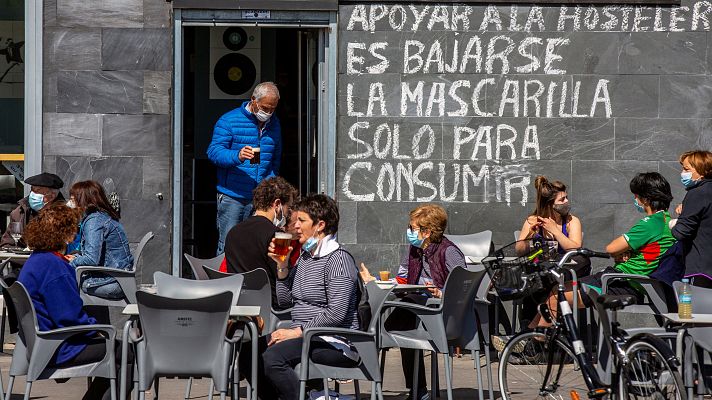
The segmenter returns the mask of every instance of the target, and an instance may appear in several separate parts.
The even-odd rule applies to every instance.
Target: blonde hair
[[[433,243],[438,243],[442,241],[443,235],[447,225],[447,214],[444,208],[435,204],[426,204],[417,207],[410,212],[409,216],[411,220],[415,220],[420,228],[425,229],[430,231],[429,241]]]
[[[708,151],[700,150],[695,150],[693,151],[689,151],[682,154],[679,159],[681,165],[686,159],[690,164],[702,177],[707,178],[712,178],[712,152]]]

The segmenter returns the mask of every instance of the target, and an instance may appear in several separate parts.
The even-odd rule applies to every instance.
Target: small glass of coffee
[[[390,271],[379,271],[379,276],[381,281],[388,281],[390,278]]]
[[[275,254],[278,255],[281,261],[285,261],[287,256],[289,253],[289,249],[290,243],[292,239],[292,234],[284,232],[276,232],[274,236]]]
[[[253,157],[250,161],[250,164],[260,164],[260,147],[255,147],[253,148],[252,149],[253,153]]]

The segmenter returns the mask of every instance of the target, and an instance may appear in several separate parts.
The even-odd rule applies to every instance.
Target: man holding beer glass
[[[215,125],[212,140],[207,151],[208,158],[217,166],[217,215],[218,239],[217,254],[223,254],[226,235],[233,226],[249,217],[252,211],[252,191],[262,180],[278,174],[281,160],[281,130],[278,118],[273,115],[279,101],[279,91],[273,82],[262,82],[255,87],[250,101],[245,102],[239,107],[223,115]]]
[[[259,268],[265,269],[269,275],[272,292],[272,306],[278,308],[275,288],[277,272],[277,265],[274,260],[267,256],[268,247],[273,238],[277,242],[286,241],[284,249],[280,255],[286,258],[292,235],[281,230],[285,225],[290,206],[297,196],[297,190],[282,177],[273,177],[262,181],[253,192],[254,215],[239,223],[230,230],[225,240],[225,252],[227,263],[227,271],[231,273],[243,273]]]

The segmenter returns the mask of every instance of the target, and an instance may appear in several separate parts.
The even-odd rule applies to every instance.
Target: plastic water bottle
[[[678,309],[679,319],[692,319],[692,293],[689,281],[689,279],[682,279],[683,285],[680,294],[679,293]]]

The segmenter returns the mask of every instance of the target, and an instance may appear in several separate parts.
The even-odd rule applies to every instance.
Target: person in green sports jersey
[[[592,275],[580,279],[578,302],[577,308],[593,307],[592,290],[600,294],[602,285],[601,278],[606,273],[623,273],[646,276],[650,275],[659,265],[661,257],[676,241],[672,235],[669,226],[670,217],[668,210],[673,197],[669,183],[662,175],[656,172],[638,173],[630,182],[630,190],[634,197],[634,205],[637,210],[646,215],[624,234],[615,239],[606,246],[606,251],[614,257],[616,264]],[[630,294],[638,297],[642,295],[635,280],[617,282],[608,287],[607,294]],[[557,297],[553,290],[547,302],[551,315],[555,317]],[[548,322],[538,315],[529,326],[530,328],[550,326]],[[566,296],[568,302],[573,304],[572,286],[568,282]]]

